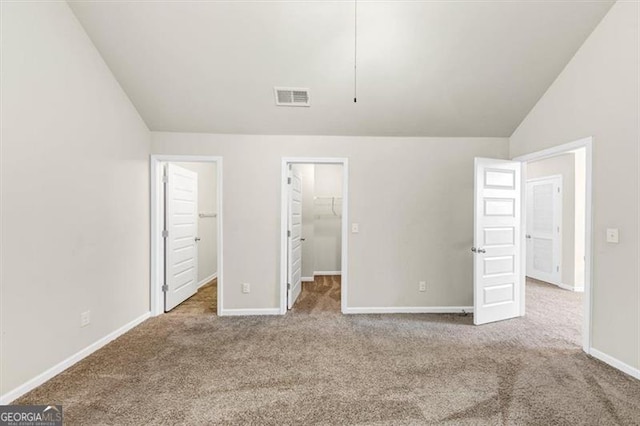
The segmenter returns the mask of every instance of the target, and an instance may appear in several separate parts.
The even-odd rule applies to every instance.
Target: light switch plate
[[[359,231],[359,224],[357,223],[352,223],[351,229],[352,233],[358,233]]]
[[[619,243],[619,230],[616,228],[608,228],[606,231],[606,241],[609,243]]]

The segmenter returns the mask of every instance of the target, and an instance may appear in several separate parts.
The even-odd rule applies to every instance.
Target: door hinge
[[[560,193],[560,189],[558,186],[557,191],[559,193]]]
[[[287,237],[291,237],[291,231],[289,230],[287,230]]]
[[[290,184],[291,184],[291,177],[288,177],[287,179],[287,183]]]
[[[287,289],[288,291],[291,290],[291,284],[289,283],[287,283]]]
[[[162,233],[162,237],[164,238],[168,238],[168,230],[163,230]]]
[[[165,285],[162,285],[162,291],[164,292],[168,292],[169,289],[167,284],[163,284]]]
[[[163,175],[162,177],[162,181],[163,183],[167,183],[168,181],[168,177],[167,175]]]
[[[556,270],[557,268],[557,272],[559,272],[559,266],[557,266]]]

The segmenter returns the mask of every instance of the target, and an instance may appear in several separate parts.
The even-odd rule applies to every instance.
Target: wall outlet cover
[[[80,316],[80,325],[81,327],[85,327],[89,325],[90,323],[90,311],[84,311],[86,312],[82,312]]]
[[[619,232],[618,228],[608,228],[606,231],[606,241],[609,243],[619,243]]]

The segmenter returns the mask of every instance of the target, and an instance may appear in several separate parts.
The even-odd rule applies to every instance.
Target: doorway
[[[222,159],[218,157],[151,155],[151,310],[153,316],[167,312],[195,314],[213,314],[222,312]]]
[[[592,171],[592,138],[580,140],[516,158],[522,164],[523,176],[523,225],[526,230],[523,242],[525,254],[522,265],[523,275],[521,285],[521,315],[525,314],[526,293],[531,293],[531,298],[544,300],[547,306],[559,303],[567,321],[576,322],[568,325],[576,329],[576,340],[581,341],[584,352],[590,353],[591,329],[592,209],[591,205]],[[546,309],[541,306],[529,305],[534,310]]]
[[[348,166],[346,159],[308,158],[283,158],[282,168],[281,224],[282,228],[281,251],[281,303],[280,308],[282,315],[292,309],[296,312],[329,311],[344,311],[346,306],[347,260]]]
[[[592,210],[591,203],[592,173],[592,138],[587,138],[509,160],[476,158],[475,166],[474,243],[471,250],[474,254],[474,323],[478,325],[525,315],[525,307],[527,284],[540,291],[534,295],[540,300],[552,300],[544,290],[544,285],[527,279],[527,258],[538,259],[534,269],[543,269],[549,274],[546,278],[551,281],[553,276],[558,277],[571,272],[574,279],[571,289],[577,292],[584,290],[584,295],[574,304],[577,315],[572,316],[583,324],[576,326],[577,341],[582,340],[583,351],[590,353],[591,307]],[[571,239],[573,245],[577,240],[581,248],[575,248],[573,255],[563,257],[563,251],[560,247],[554,253],[553,246],[567,237],[548,238],[551,232],[562,234],[562,218],[554,217],[559,214],[554,207],[554,194],[567,188],[567,178],[560,184],[552,181],[537,194],[526,190],[528,180],[535,171],[533,166],[528,174],[528,167],[539,161],[557,158],[566,155],[580,157],[583,165],[581,178],[584,189],[581,195],[574,194],[580,215],[572,222],[571,229],[578,237]],[[528,209],[540,209],[537,226],[547,231],[539,238],[538,247],[530,247],[534,242],[533,234],[525,232],[531,225],[528,221]],[[567,287],[566,283],[558,280],[558,284],[545,284]],[[564,217],[567,210],[566,204],[562,210]],[[548,174],[537,177],[554,178]],[[562,201],[556,200],[558,207]]]

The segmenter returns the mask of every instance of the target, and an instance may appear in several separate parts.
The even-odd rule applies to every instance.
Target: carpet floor
[[[306,285],[294,309],[285,316],[241,317],[221,317],[196,311],[170,314],[152,318],[18,400],[20,404],[62,404],[67,424],[105,425],[188,424],[307,425],[311,424],[420,425],[640,425],[640,382],[582,353],[580,345],[581,295],[535,281],[527,282],[527,317],[474,327],[470,316],[440,314],[346,315],[339,314],[339,278],[323,278]]]

